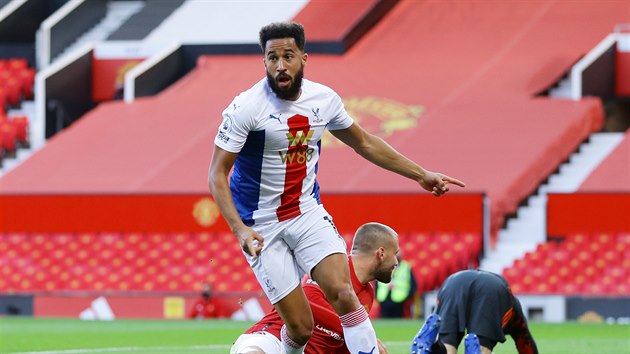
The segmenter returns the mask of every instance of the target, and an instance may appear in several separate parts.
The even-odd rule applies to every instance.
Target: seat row
[[[28,67],[27,59],[19,58],[13,58],[9,59],[0,59],[0,166],[1,168],[3,158],[14,157],[18,148],[29,148],[29,119],[24,115],[14,115],[11,117],[7,116],[8,108],[14,107],[18,107],[24,99],[29,100],[33,100],[33,91],[35,75],[35,69]]]
[[[204,281],[212,282],[218,292],[245,292],[260,291],[259,286],[233,235],[229,233],[177,233],[173,234],[109,233],[12,233],[0,235],[0,292],[77,291],[191,291],[199,288]],[[481,242],[479,234],[408,233],[399,235],[402,252],[413,268],[421,291],[437,287],[451,272],[477,264]],[[347,244],[351,246],[352,234],[342,234]]]
[[[4,113],[0,111],[0,166],[2,166],[2,159],[5,157],[15,157],[18,148],[27,148],[30,146],[29,139],[29,119],[24,115],[16,115],[8,118]]]
[[[22,58],[13,58],[5,60],[0,59],[0,106],[3,110],[5,106],[18,106],[22,99],[32,100],[35,75],[35,69],[28,67],[28,62]]]
[[[546,294],[593,295],[630,295],[630,233],[600,233],[595,235],[579,234],[573,234],[560,241],[550,241],[539,245],[535,251],[527,253],[523,258],[514,262],[513,266],[505,270],[503,275],[510,281],[514,293]]]

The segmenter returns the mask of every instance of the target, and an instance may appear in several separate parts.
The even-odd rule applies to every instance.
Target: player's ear
[[[384,259],[385,255],[385,251],[383,247],[379,247],[376,252],[377,258],[382,261]]]
[[[307,64],[308,56],[308,54],[307,53],[303,53],[302,58],[302,64],[305,65]]]

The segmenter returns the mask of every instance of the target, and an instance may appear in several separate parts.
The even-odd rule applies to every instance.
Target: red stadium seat
[[[581,293],[582,292],[582,288],[580,284],[577,284],[568,282],[566,283],[561,283],[558,287],[559,292],[568,295],[576,295]]]
[[[455,238],[455,235],[451,233],[438,232],[435,236],[434,239],[438,242],[444,245],[450,245],[454,242]]]
[[[14,154],[16,149],[16,141],[17,143],[16,134],[16,130],[12,123],[8,122],[0,123],[0,133],[2,136],[2,147],[4,150]]]
[[[630,245],[630,232],[622,232],[618,234],[616,238],[616,243]]]
[[[13,106],[19,105],[21,98],[22,90],[20,81],[14,77],[10,77],[4,82],[4,86],[6,94],[7,103]]]
[[[218,234],[160,234],[81,233],[0,234],[0,270],[0,290],[27,291],[194,291],[196,285],[208,280],[217,285],[217,291],[261,291],[259,286],[232,234],[228,233]],[[411,248],[403,244],[406,256],[412,263],[420,288],[427,290],[436,289],[448,275],[462,267],[461,247],[447,247],[436,239],[422,237],[426,242]],[[11,278],[18,268],[22,270],[20,274]],[[10,268],[3,265],[8,262],[12,262]]]
[[[630,295],[630,285],[627,279],[625,282],[619,283],[616,284],[613,289],[615,295],[621,295],[626,296]]]
[[[7,61],[6,65],[6,69],[11,70],[9,71],[15,72],[28,68],[28,61],[24,58],[11,58]]]
[[[6,114],[5,107],[8,103],[7,95],[7,91],[1,84],[0,87],[0,122],[6,120]]]
[[[34,83],[35,75],[35,70],[31,68],[27,68],[20,70],[18,74],[17,73],[17,78],[20,83],[21,88],[21,92],[24,98],[28,100],[32,100],[34,95],[33,94]]]
[[[480,233],[465,233],[460,236],[466,244],[469,251],[469,259],[474,260],[476,263],[481,251],[482,243],[482,239]]]
[[[522,277],[523,273],[520,268],[512,267],[504,269],[503,274],[502,274],[510,284],[519,282]]]
[[[420,264],[416,269],[415,275],[418,285],[418,291],[428,291],[434,289],[438,283],[436,274],[434,273],[433,269],[430,265],[426,264]]]

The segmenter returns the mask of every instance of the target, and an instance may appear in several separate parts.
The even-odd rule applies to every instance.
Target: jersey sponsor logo
[[[327,334],[336,340],[343,342],[345,340],[344,339],[341,335],[318,324],[316,324],[315,328],[320,331]]]
[[[295,135],[291,132],[287,132],[287,138],[289,142],[289,147],[292,147],[300,145],[308,145],[311,139],[313,134],[313,130],[310,130],[305,134],[303,130],[300,130],[295,133]]]
[[[305,150],[300,150],[289,152],[283,154],[280,150],[278,153],[281,159],[283,164],[294,164],[292,163],[304,164],[311,161],[314,150],[313,148],[309,148]]]
[[[281,202],[276,212],[279,221],[283,221],[300,214],[300,197],[302,194],[302,187],[307,174],[307,168],[306,163],[311,160],[314,150],[307,146],[312,137],[312,133],[308,117],[297,114],[287,119],[288,130],[287,137],[288,141],[286,153],[279,151],[280,158],[286,167],[285,173],[284,190],[280,197]]]
[[[311,161],[314,152],[313,148],[307,147],[312,138],[313,134],[313,130],[308,129],[306,133],[302,130],[291,131],[287,132],[288,148],[287,152],[277,151],[283,164],[304,164]]]

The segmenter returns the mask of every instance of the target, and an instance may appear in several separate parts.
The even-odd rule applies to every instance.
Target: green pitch
[[[202,321],[164,321],[119,320],[108,322],[84,321],[69,319],[41,319],[4,317],[0,319],[0,353],[78,354],[135,353],[169,353],[176,354],[199,353],[229,353],[231,342],[251,324],[226,320]],[[553,324],[532,323],[530,327],[539,347],[540,353],[557,354],[589,354],[593,353],[620,354],[630,354],[630,325],[584,324],[575,323]],[[390,354],[402,354],[409,353],[409,343],[421,325],[419,320],[379,320],[374,322],[377,333],[387,346]],[[508,342],[495,348],[494,354],[512,354],[517,353],[511,340],[508,336]],[[463,353],[462,345],[459,353]]]

